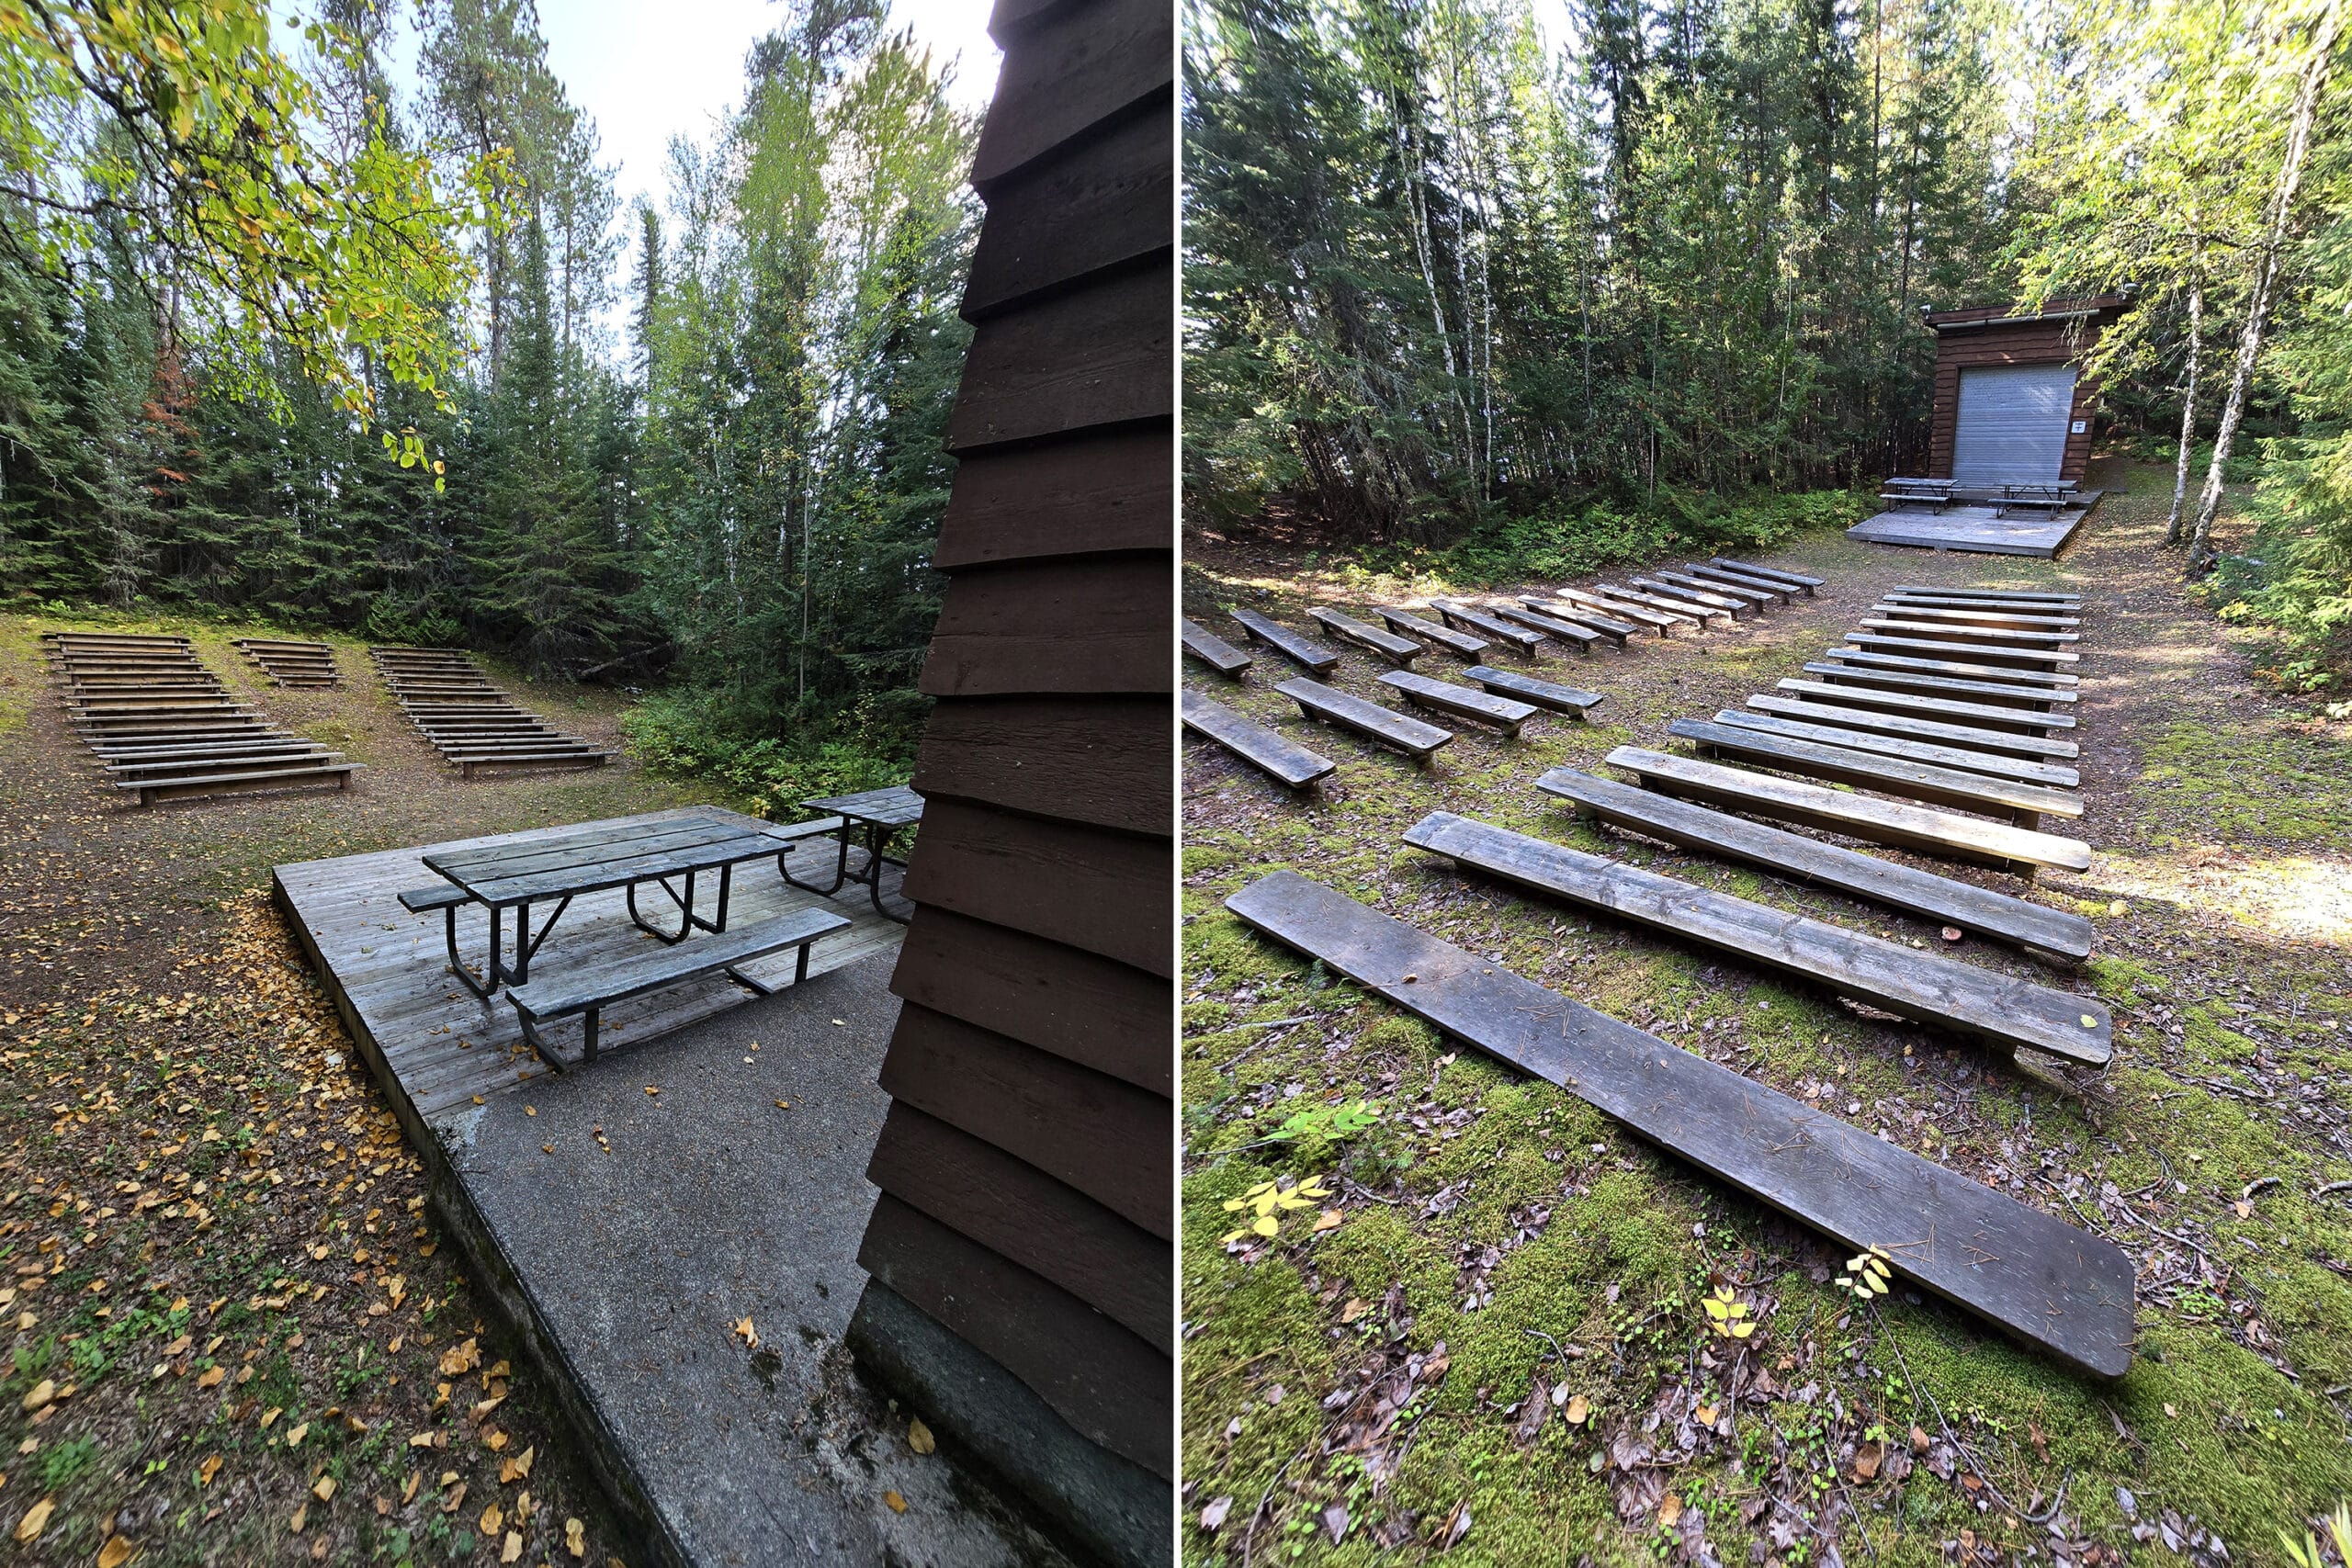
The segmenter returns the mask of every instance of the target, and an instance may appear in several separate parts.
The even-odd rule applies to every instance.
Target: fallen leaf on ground
[[[44,1378],[25,1394],[21,1401],[21,1409],[26,1412],[37,1411],[52,1403],[55,1397],[55,1385],[52,1380]],[[217,1368],[209,1376],[211,1382],[218,1382],[221,1374]],[[200,1382],[199,1386],[210,1386]]]
[[[331,1501],[337,1486],[336,1481],[331,1476],[322,1475],[312,1488],[312,1494],[322,1502]]]
[[[485,1537],[497,1535],[503,1528],[505,1516],[501,1505],[494,1500],[479,1517],[479,1529]]]
[[[1589,1401],[1583,1394],[1577,1394],[1570,1399],[1564,1412],[1565,1418],[1570,1425],[1580,1425],[1586,1420],[1589,1412]]]
[[[521,1558],[525,1540],[519,1532],[511,1531],[506,1534],[499,1562],[503,1564],[514,1563]]]
[[[118,1533],[107,1538],[101,1549],[96,1560],[96,1568],[119,1568],[130,1561],[140,1550],[139,1545],[127,1536]]]
[[[16,1540],[20,1542],[29,1542],[39,1538],[54,1510],[54,1499],[44,1498],[28,1508],[18,1523],[14,1533]]]
[[[886,1491],[883,1495],[883,1502],[895,1512],[902,1514],[907,1511],[908,1506],[906,1499],[894,1489]]]
[[[751,1317],[747,1315],[732,1325],[731,1331],[734,1336],[743,1339],[749,1348],[756,1348],[760,1343]]]
[[[919,1454],[928,1455],[935,1451],[935,1438],[931,1431],[919,1416],[910,1419],[908,1434],[909,1446]]]
[[[288,1524],[289,1533],[300,1534],[303,1529],[307,1521],[307,1502],[297,1508]]]
[[[1203,1508],[1199,1516],[1199,1528],[1205,1532],[1214,1532],[1222,1527],[1231,1509],[1234,1499],[1229,1494],[1214,1499]]]
[[[215,1454],[203,1461],[198,1468],[200,1483],[209,1484],[223,1464],[223,1456]]]
[[[519,1454],[502,1461],[500,1472],[501,1483],[511,1483],[529,1476],[536,1451],[535,1445],[527,1448]]]
[[[300,1446],[310,1429],[310,1424],[306,1421],[289,1427],[285,1434],[285,1439],[288,1448]]]
[[[568,1551],[575,1558],[585,1557],[584,1523],[577,1517],[568,1517],[565,1522],[565,1541]]]

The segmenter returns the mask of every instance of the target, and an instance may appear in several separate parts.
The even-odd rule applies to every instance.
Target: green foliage
[[[632,751],[656,769],[680,775],[717,779],[744,796],[765,816],[791,821],[808,815],[797,804],[803,799],[853,793],[903,782],[910,770],[921,728],[915,714],[884,697],[867,701],[837,731],[797,739],[746,731],[733,724],[721,693],[685,690],[653,694],[624,714],[622,724]]]
[[[1366,569],[1400,573],[1433,573],[1458,584],[1517,582],[1534,578],[1571,579],[1620,562],[1654,560],[1673,551],[1764,548],[1782,542],[1802,531],[1849,526],[1877,509],[1869,497],[1847,491],[1826,491],[1783,494],[1756,493],[1727,503],[1702,494],[1667,492],[1656,509],[1620,508],[1606,502],[1483,523],[1456,543],[1439,548],[1376,545],[1360,552]]]

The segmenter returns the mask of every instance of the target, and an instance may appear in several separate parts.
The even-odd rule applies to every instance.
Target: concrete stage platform
[[[1956,503],[1940,512],[1894,510],[1879,513],[1848,529],[1849,537],[1882,544],[1942,550],[2052,558],[2061,550],[2096,505],[2099,491],[2084,491],[2083,503],[2053,513],[2041,512],[2004,517],[1994,505]]]
[[[275,895],[430,1172],[435,1209],[468,1257],[469,1271],[539,1368],[605,1491],[641,1532],[644,1560],[683,1565],[899,1562],[991,1567],[1066,1561],[944,1448],[924,1458],[906,1445],[906,1417],[858,1379],[842,1340],[866,1280],[854,1259],[876,1194],[863,1175],[888,1102],[876,1082],[899,1003],[887,989],[902,928],[876,915],[861,887],[829,901],[785,886],[771,862],[737,868],[731,921],[823,903],[855,922],[811,949],[810,979],[793,987],[789,956],[752,972],[785,987],[763,999],[725,982],[691,985],[614,1010],[600,1061],[555,1075],[520,1043],[508,1005],[481,1002],[447,976],[439,916],[412,916],[395,895],[434,880],[418,858],[430,851],[529,838],[516,834],[275,867]],[[616,893],[578,900],[533,961],[548,974],[643,942]],[[756,1352],[731,1331],[747,1315],[761,1340]],[[480,943],[485,923],[478,915],[459,927]],[[893,1489],[910,1505],[899,1515],[882,1502]],[[885,867],[885,897],[895,898],[897,868]]]

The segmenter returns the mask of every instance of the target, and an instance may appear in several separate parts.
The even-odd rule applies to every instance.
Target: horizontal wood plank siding
[[[1006,52],[973,175],[989,206],[962,311],[976,326],[948,435],[959,464],[935,562],[951,579],[921,683],[937,701],[912,779],[927,806],[903,886],[917,908],[891,987],[905,1001],[880,1079],[894,1103],[868,1173],[882,1190],[860,1258],[873,1277],[1026,1384],[1087,1439],[1160,1478],[1172,1477],[1174,639],[1172,13],[1162,0],[1000,0],[990,28]]]

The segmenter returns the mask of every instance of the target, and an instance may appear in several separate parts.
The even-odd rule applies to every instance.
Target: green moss
[[[2133,802],[2154,820],[2153,840],[2159,844],[2217,843],[2241,848],[2264,840],[2352,848],[2352,795],[2343,782],[2352,775],[2352,749],[2324,739],[2275,731],[2251,724],[2218,728],[2184,722],[2164,728],[2141,739],[2142,768],[2133,784]]]

